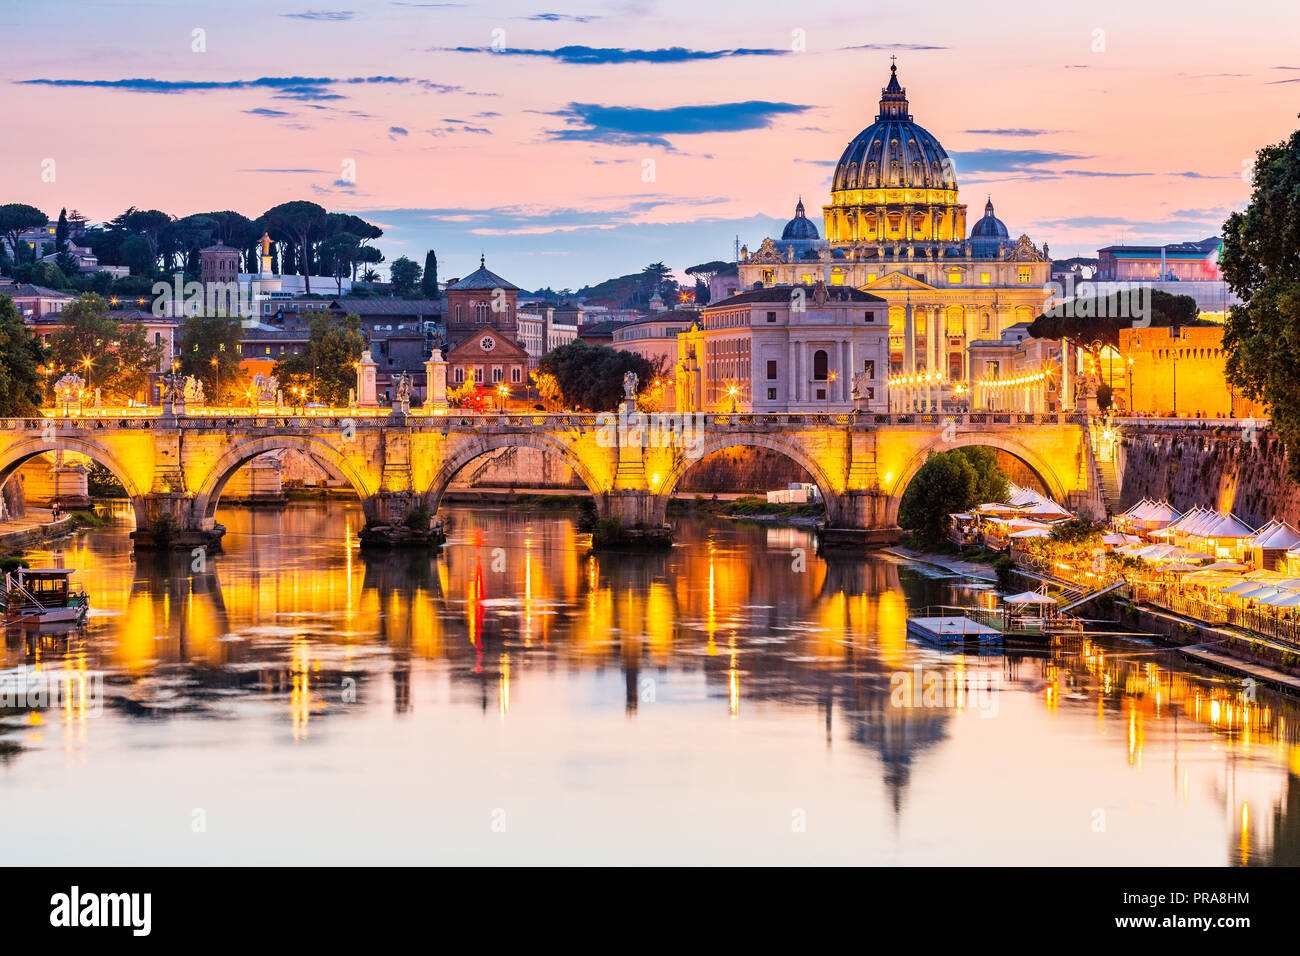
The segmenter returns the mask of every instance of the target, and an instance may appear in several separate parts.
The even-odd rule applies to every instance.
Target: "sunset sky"
[[[1300,14],[1294,0],[1261,0],[1237,7],[1200,0],[1005,7],[935,0],[922,6],[821,0],[793,3],[591,2],[563,9],[536,2],[428,3],[367,0],[128,2],[109,0],[0,1],[6,136],[0,137],[0,202],[28,202],[55,216],[65,206],[100,222],[133,205],[180,214],[231,208],[253,217],[283,200],[306,199],[364,216],[386,229],[379,244],[389,259],[437,249],[442,279],[468,273],[484,251],[491,269],[524,287],[579,287],[662,260],[677,270],[704,260],[731,257],[735,235],[752,248],[789,218],[800,194],[819,223],[832,169],[847,141],[871,121],[894,54],[914,115],[952,154],[971,223],[989,195],[1013,236],[1026,232],[1060,259],[1116,242],[1192,240],[1218,234],[1223,217],[1248,197],[1243,171],[1257,148],[1290,135],[1300,111]],[[54,182],[42,181],[42,162],[54,159]]]

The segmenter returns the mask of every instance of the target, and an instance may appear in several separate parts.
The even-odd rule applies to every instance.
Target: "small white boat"
[[[85,590],[73,591],[70,578],[76,571],[68,568],[45,568],[39,569],[22,568],[5,574],[5,625],[82,625],[88,616],[89,600]]]

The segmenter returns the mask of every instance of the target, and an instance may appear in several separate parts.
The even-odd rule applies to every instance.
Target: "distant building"
[[[519,341],[518,307],[517,302],[519,287],[487,269],[482,256],[479,269],[447,287],[445,320],[447,340],[450,350],[446,355],[450,385],[454,387],[471,380],[486,388],[504,386],[511,391],[527,385],[530,355]]]
[[[394,396],[398,378],[404,373],[410,377],[415,394],[422,396],[427,394],[425,362],[435,345],[439,346],[443,343],[442,304],[439,300],[409,300],[386,298],[339,298],[329,303],[330,312],[340,319],[347,314],[358,314],[376,365],[376,379],[377,393],[388,401]]]
[[[676,364],[678,356],[678,338],[700,320],[701,313],[700,309],[679,309],[670,311],[658,312],[634,321],[623,324],[613,330],[611,345],[615,350],[632,352],[653,363],[660,362],[665,370],[670,372]]]
[[[1199,314],[1213,318],[1223,316],[1227,310],[1241,301],[1228,287],[1219,268],[1218,260],[1222,246],[1222,238],[1210,237],[1199,241],[1140,246],[1114,245],[1098,250],[1099,263],[1096,278],[1099,282],[1130,282],[1175,295],[1186,295],[1195,299]]]
[[[614,332],[627,324],[632,320],[622,319],[611,319],[594,322],[589,322],[578,327],[576,333],[576,338],[587,344],[612,346]]]
[[[19,313],[26,320],[31,321],[52,314],[56,315],[75,300],[75,297],[66,293],[29,283],[18,283],[7,280],[0,280],[0,295],[6,295],[12,298]]]

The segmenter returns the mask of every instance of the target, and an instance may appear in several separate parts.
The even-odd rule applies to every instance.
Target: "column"
[[[790,404],[796,401],[795,385],[797,381],[795,377],[796,359],[796,343],[792,341],[788,341],[788,360],[785,385],[787,410]]]
[[[848,341],[842,339],[840,345],[839,395],[841,401],[847,404],[851,397],[851,385],[852,369],[849,359],[849,348]]]
[[[903,376],[909,376],[914,375],[916,370],[915,363],[915,330],[913,310],[909,297],[905,309],[905,313],[903,353]]]

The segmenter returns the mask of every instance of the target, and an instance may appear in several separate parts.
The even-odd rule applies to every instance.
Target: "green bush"
[[[420,532],[427,532],[430,526],[431,520],[430,512],[427,506],[421,505],[410,512],[404,520],[404,525],[412,530]]]
[[[1010,588],[1014,582],[1013,576],[1016,566],[1014,560],[1008,555],[1003,555],[994,560],[993,567],[997,575],[999,586],[1005,589]]]

